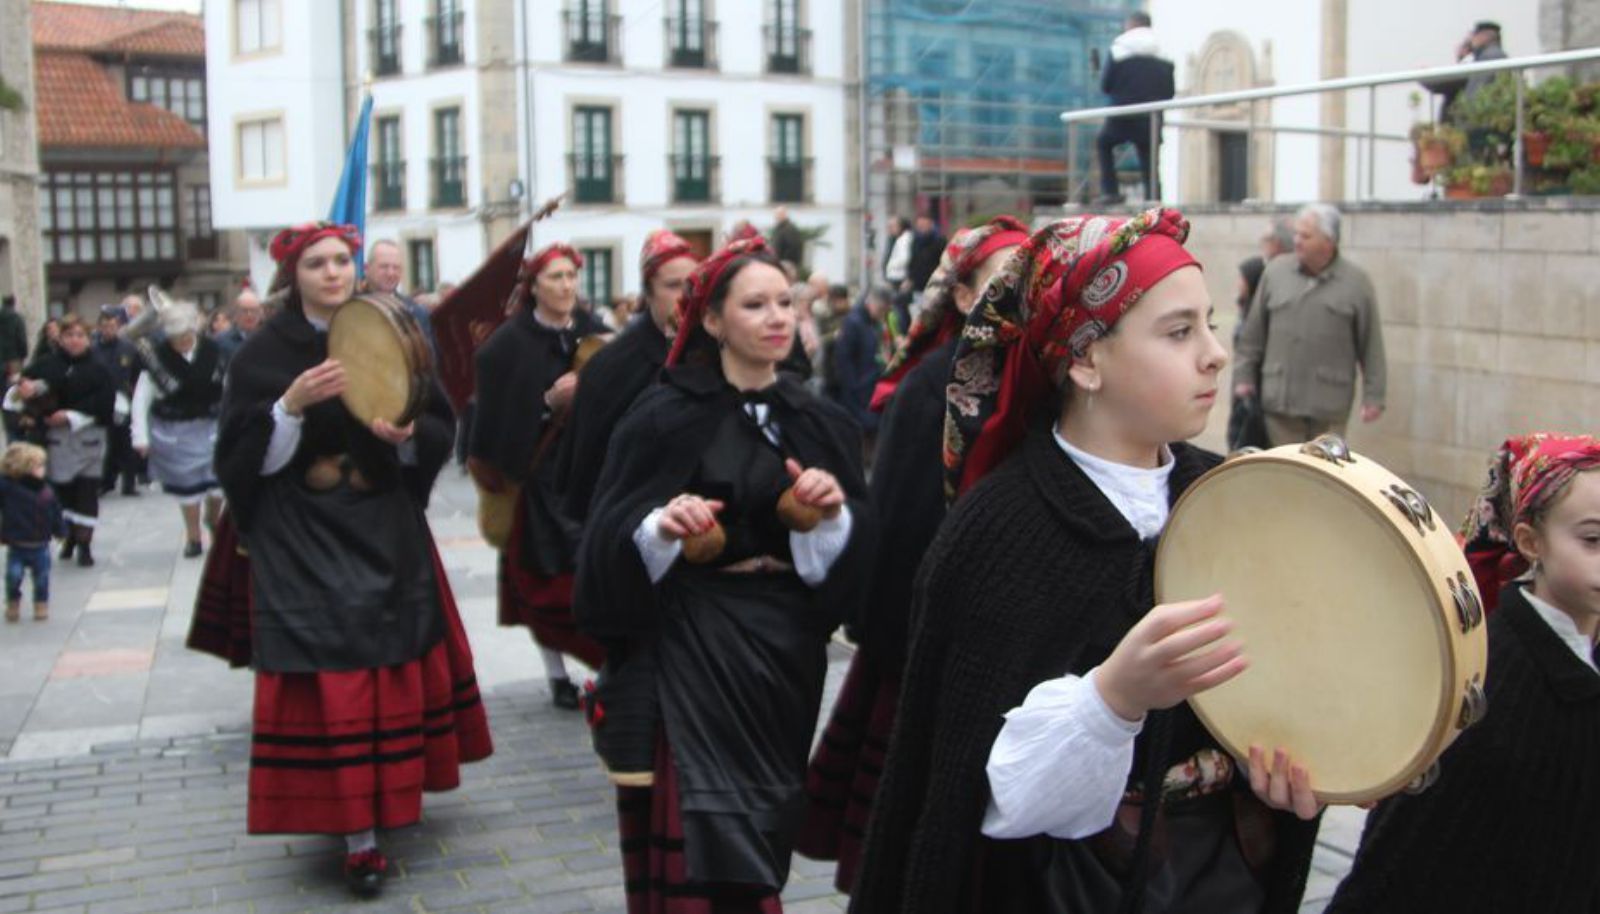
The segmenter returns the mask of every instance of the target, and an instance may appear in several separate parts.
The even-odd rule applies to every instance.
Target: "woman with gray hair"
[[[200,527],[202,502],[207,526],[214,527],[221,503],[212,460],[225,366],[219,347],[209,336],[200,332],[205,322],[196,305],[180,301],[161,310],[160,321],[165,340],[141,348],[145,365],[134,392],[131,418],[133,447],[142,456],[149,456],[151,472],[167,492],[178,498],[186,533],[185,557],[197,557],[203,552]]]

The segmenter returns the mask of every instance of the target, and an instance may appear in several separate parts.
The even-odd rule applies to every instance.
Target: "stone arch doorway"
[[[1252,142],[1244,131],[1207,128],[1182,129],[1178,142],[1180,151],[1179,181],[1182,200],[1208,202],[1273,198],[1273,144],[1271,135],[1264,130],[1256,133]],[[1271,45],[1265,45],[1259,59],[1246,38],[1238,32],[1226,30],[1212,33],[1198,52],[1187,61],[1189,96],[1242,90],[1271,85]],[[1251,121],[1251,106],[1245,102],[1189,110],[1184,119],[1215,122],[1235,122],[1242,128]],[[1256,102],[1256,124],[1264,126],[1270,122],[1269,106]]]

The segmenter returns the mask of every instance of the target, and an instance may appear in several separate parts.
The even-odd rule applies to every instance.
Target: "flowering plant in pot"
[[[1420,172],[1427,178],[1453,165],[1465,151],[1467,143],[1465,134],[1460,130],[1445,124],[1418,123],[1413,126],[1410,133],[1416,153],[1416,163]]]

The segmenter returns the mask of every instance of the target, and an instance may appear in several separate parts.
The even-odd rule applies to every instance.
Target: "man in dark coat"
[[[775,223],[769,237],[772,250],[779,260],[798,269],[805,266],[805,238],[800,229],[791,221],[786,207],[778,207],[774,212]]]
[[[881,371],[880,343],[883,338],[883,323],[891,304],[891,292],[885,287],[879,287],[872,290],[844,319],[833,349],[834,374],[837,381],[837,400],[856,421],[870,438],[876,430],[879,416],[868,408]]]
[[[92,348],[93,354],[113,376],[119,398],[119,408],[109,433],[101,484],[101,495],[111,493],[121,478],[121,495],[134,496],[139,494],[135,484],[138,462],[131,443],[129,409],[134,388],[140,373],[140,361],[137,349],[121,336],[121,309],[108,305],[102,307]]]
[[[1129,15],[1126,30],[1114,41],[1102,76],[1101,87],[1113,105],[1130,105],[1171,99],[1175,95],[1174,64],[1158,56],[1159,48],[1148,14],[1140,12]],[[1121,202],[1115,163],[1115,149],[1125,143],[1132,143],[1136,150],[1147,199],[1160,199],[1159,181],[1151,185],[1150,177],[1155,167],[1151,116],[1142,114],[1107,118],[1097,139],[1101,179],[1101,203]],[[1156,115],[1154,135],[1159,142],[1160,115]]]
[[[937,268],[948,240],[938,230],[931,216],[922,213],[915,218],[910,261],[907,278],[915,292],[923,290]]]

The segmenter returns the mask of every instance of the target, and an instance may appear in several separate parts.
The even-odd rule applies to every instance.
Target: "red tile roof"
[[[88,52],[113,52],[147,56],[205,58],[204,32],[201,17],[192,14],[54,2],[34,2],[32,6],[34,43],[36,50],[64,50]]]
[[[151,104],[128,102],[123,90],[104,66],[84,54],[42,50],[36,57],[36,83],[39,142],[42,147],[167,147],[193,149],[206,147],[206,138],[183,118]]]

